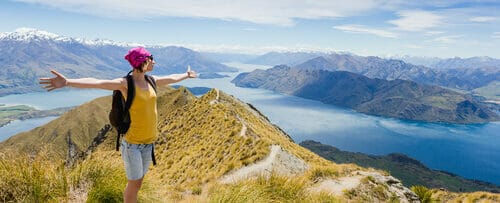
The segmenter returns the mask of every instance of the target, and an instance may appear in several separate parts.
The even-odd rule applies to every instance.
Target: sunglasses
[[[153,55],[151,55],[146,58],[150,58],[153,62],[154,60]]]

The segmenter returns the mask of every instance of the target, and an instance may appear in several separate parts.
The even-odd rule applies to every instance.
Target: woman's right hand
[[[47,85],[42,87],[48,90],[51,91],[55,89],[61,88],[67,85],[67,80],[65,76],[58,72],[54,70],[51,70],[51,74],[52,73],[57,77],[49,78],[40,78],[39,84],[43,84]]]

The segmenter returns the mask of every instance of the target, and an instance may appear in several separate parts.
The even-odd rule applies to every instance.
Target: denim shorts
[[[153,144],[131,144],[122,139],[121,148],[121,152],[125,167],[127,178],[129,180],[137,180],[143,178],[149,168],[150,164],[152,160],[152,152]]]

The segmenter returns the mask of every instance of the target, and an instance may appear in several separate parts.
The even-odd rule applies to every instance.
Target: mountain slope
[[[62,159],[71,162],[84,154],[90,146],[95,138],[104,136],[110,129],[107,113],[111,107],[111,97],[103,97],[86,103],[81,106],[68,111],[57,119],[50,122],[42,127],[38,127],[30,131],[18,134],[0,143],[3,152],[11,150],[32,153],[36,153],[44,148],[51,148],[49,155],[57,159]]]
[[[54,68],[69,78],[92,77],[111,79],[123,76],[131,69],[129,64],[123,57],[132,46],[137,46],[137,44],[125,44],[101,40],[92,41],[61,36],[43,31],[32,29],[19,29],[14,32],[0,33],[0,50],[2,54],[0,58],[0,96],[16,93],[22,93],[42,90],[38,83],[38,78],[51,76],[49,70]],[[206,59],[196,52],[182,47],[168,46],[170,47],[148,47],[155,57],[157,63],[152,74],[168,74],[185,72],[188,64],[197,72],[234,72],[236,69]]]
[[[367,114],[422,121],[435,122],[466,123],[478,123],[498,120],[499,116],[480,103],[465,95],[435,86],[421,85],[411,81],[399,80],[388,81],[379,79],[371,79],[364,76],[348,72],[340,71],[333,72],[322,70],[307,70],[292,68],[285,66],[276,66],[270,69],[255,71],[238,75],[232,82],[241,87],[262,88],[309,99],[318,100],[326,103],[348,107]]]
[[[471,180],[467,180],[455,175],[440,171],[433,170],[428,168],[418,161],[402,154],[391,154],[384,156],[378,156],[342,151],[332,146],[326,145],[313,141],[305,141],[300,143],[300,145],[310,150],[323,157],[336,163],[353,163],[365,167],[372,167],[378,169],[387,171],[394,176],[402,181],[405,186],[409,187],[417,185],[422,185],[431,188],[444,188],[450,191],[459,192],[488,191],[496,193],[500,193],[500,187],[494,185],[494,184]]]
[[[145,181],[149,188],[154,187],[163,198],[179,198],[175,193],[185,198],[189,194],[210,193],[205,198],[226,199],[217,194],[226,194],[224,188],[231,190],[239,188],[238,184],[252,182],[252,177],[270,177],[270,181],[275,181],[278,176],[299,189],[293,193],[305,201],[314,194],[326,192],[326,197],[341,199],[383,201],[394,198],[404,201],[414,201],[417,197],[397,180],[380,172],[366,169],[350,164],[336,164],[323,159],[306,149],[296,144],[278,127],[270,123],[265,116],[250,105],[242,102],[231,96],[214,89],[198,99],[182,87],[177,90],[167,88],[160,90],[158,101],[159,125],[159,137],[155,145],[156,156],[159,164],[152,168]],[[119,171],[105,174],[106,179],[123,177],[120,155],[114,151],[114,130],[99,134],[101,125],[106,125],[107,113],[110,97],[104,97],[78,107],[45,126],[40,127],[27,133],[19,134],[0,144],[0,151],[29,152],[33,155],[48,143],[52,143],[48,149],[54,154],[61,154],[53,159],[62,159],[76,164],[75,172],[81,176],[97,168],[77,169],[83,167],[89,167],[87,164],[104,160]],[[81,185],[86,178],[82,176],[74,187],[90,193],[104,191],[92,189],[106,183],[97,184],[86,189]],[[222,180],[243,170],[250,170],[250,176],[233,176],[228,183]],[[321,188],[325,184],[332,184],[337,179],[339,184],[332,188]],[[270,190],[271,198],[264,201],[272,201],[280,193]],[[264,171],[254,170],[258,164],[264,165]],[[72,139],[75,146],[63,144]],[[94,124],[96,128],[84,127],[89,124]],[[69,156],[70,152],[83,156]],[[99,118],[93,123],[89,120]],[[272,161],[266,164],[270,156]]]

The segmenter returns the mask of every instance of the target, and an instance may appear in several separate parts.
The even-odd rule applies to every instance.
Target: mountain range
[[[321,56],[310,60],[295,66],[296,68],[312,70],[348,71],[366,76],[370,78],[376,78],[388,80],[402,79],[405,80],[411,80],[419,83],[437,85],[450,88],[465,90],[470,90],[485,86],[494,81],[500,81],[500,66],[484,66],[472,68],[464,67],[457,67],[442,69],[435,69],[427,67],[410,64],[401,60],[385,59],[379,57],[371,56],[366,57],[349,54],[338,54],[334,53],[326,56]],[[464,60],[459,60],[464,64]]]
[[[364,75],[371,78],[376,78],[390,80],[398,79],[411,80],[420,83],[436,85],[463,91],[469,91],[490,85],[495,82],[500,81],[500,60],[486,56],[480,57],[461,58],[459,57],[445,59],[434,57],[395,56],[384,58],[373,56],[361,56],[350,53],[342,52],[335,53],[319,52],[269,52],[251,59],[243,60],[247,63],[270,65],[287,65],[293,67],[308,69],[321,69],[334,71],[339,70],[347,71]],[[499,95],[498,90],[481,95],[496,100],[496,97],[490,95]]]
[[[41,91],[38,82],[38,78],[51,76],[49,70],[54,68],[69,78],[86,77],[92,77],[109,79],[123,76],[131,69],[129,64],[123,57],[131,47],[140,45],[131,43],[129,44],[114,42],[110,40],[90,40],[66,37],[40,30],[23,28],[12,32],[0,33],[0,50],[2,54],[0,58],[0,96],[15,93],[21,93],[33,91]],[[188,64],[194,70],[200,73],[225,72],[235,72],[237,69],[208,60],[199,53],[186,48],[172,46],[162,47],[146,47],[154,55],[156,63],[155,70],[151,73],[161,75],[185,72]]]
[[[500,120],[499,116],[487,107],[476,101],[472,97],[436,86],[424,85],[412,81],[397,79],[393,80],[373,79],[362,75],[344,71],[331,71],[320,69],[293,68],[283,65],[264,70],[256,70],[252,72],[240,74],[231,82],[240,87],[261,88],[323,102],[355,109],[356,111],[373,115],[384,116],[412,120],[432,122],[463,123],[480,123]]]

